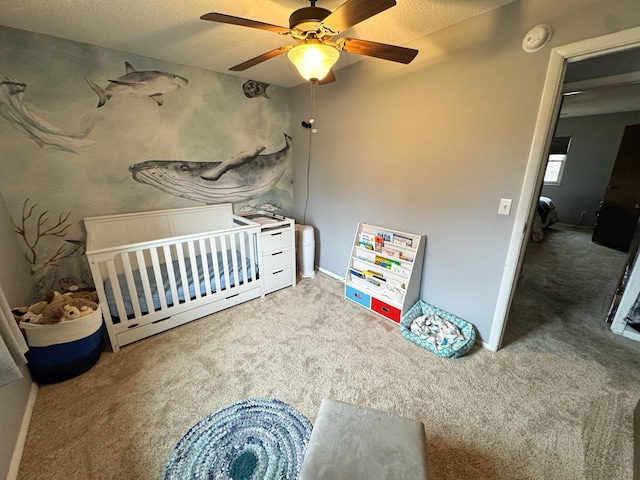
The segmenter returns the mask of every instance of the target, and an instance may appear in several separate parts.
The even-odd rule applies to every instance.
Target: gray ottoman
[[[329,399],[323,399],[312,432],[303,463],[300,480],[358,480],[363,479],[422,480],[427,478],[425,433],[423,423],[393,414]]]

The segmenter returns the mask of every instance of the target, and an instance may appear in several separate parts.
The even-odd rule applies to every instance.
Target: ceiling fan
[[[410,63],[417,54],[418,50],[364,40],[343,37],[333,40],[341,32],[397,4],[395,0],[348,0],[332,12],[324,8],[316,7],[316,0],[309,0],[311,5],[296,10],[289,16],[289,28],[220,13],[208,13],[199,17],[205,20],[254,28],[290,36],[299,42],[297,45],[285,45],[229,68],[233,71],[242,71],[282,54],[287,53],[290,60],[296,67],[303,78],[312,82],[327,83],[336,80],[331,68],[339,58],[340,51],[369,56],[406,64]]]

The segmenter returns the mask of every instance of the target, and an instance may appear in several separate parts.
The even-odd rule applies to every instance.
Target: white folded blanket
[[[443,348],[450,347],[457,340],[463,340],[464,337],[457,326],[451,322],[444,319],[436,314],[427,314],[416,318],[412,323],[410,327],[410,331],[427,342],[432,344],[439,350]]]

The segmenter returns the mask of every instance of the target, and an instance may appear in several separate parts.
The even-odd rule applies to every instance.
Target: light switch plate
[[[512,199],[501,199],[499,205],[498,214],[505,215],[509,215],[510,213],[512,203]]]

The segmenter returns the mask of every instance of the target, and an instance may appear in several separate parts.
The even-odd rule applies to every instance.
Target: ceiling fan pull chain
[[[317,129],[314,125],[315,121],[315,116],[316,98],[315,91],[317,82],[310,82],[311,87],[311,115],[309,121],[312,127],[311,129],[311,133],[317,133]]]

